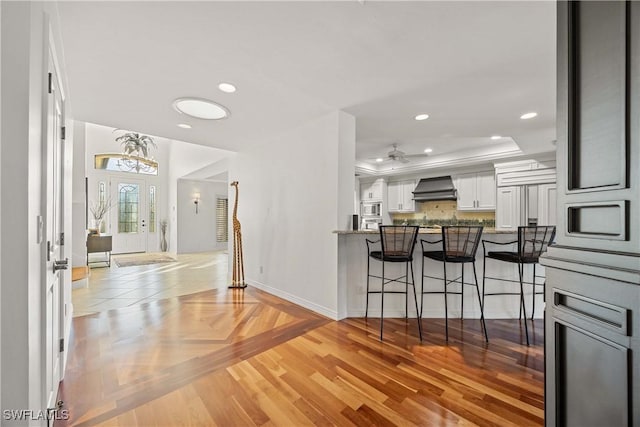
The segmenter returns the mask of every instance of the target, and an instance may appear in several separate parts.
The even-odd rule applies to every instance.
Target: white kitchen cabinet
[[[408,181],[390,182],[387,187],[388,195],[388,212],[415,212],[415,204],[413,192],[416,186],[416,182],[413,180]]]
[[[383,189],[384,179],[379,179],[375,181],[370,183],[361,183],[361,201],[382,201],[383,197]]]
[[[471,211],[496,210],[496,187],[495,176],[493,171],[482,172],[460,175],[456,177],[457,201],[457,209],[463,211]]]
[[[542,184],[538,186],[538,225],[557,225],[556,207],[557,199],[557,190],[555,182],[554,184]]]
[[[521,203],[521,186],[512,186],[510,187],[499,187],[497,190],[497,208],[495,218],[497,230],[506,231],[517,231],[518,226],[520,225]]]

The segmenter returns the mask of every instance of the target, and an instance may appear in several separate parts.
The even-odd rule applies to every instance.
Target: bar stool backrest
[[[518,254],[521,260],[530,261],[537,261],[541,254],[545,252],[554,239],[556,230],[556,226],[520,226],[518,229]]]
[[[384,256],[403,257],[411,258],[415,247],[419,226],[379,226],[382,253]]]
[[[483,229],[483,226],[442,226],[443,249],[445,256],[445,260],[456,258],[470,258],[475,259],[476,252],[479,244]]]

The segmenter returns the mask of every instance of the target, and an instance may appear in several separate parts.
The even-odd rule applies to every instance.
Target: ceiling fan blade
[[[398,160],[399,161],[402,163],[408,163],[411,161],[407,159],[407,158],[403,156],[404,157],[399,157]]]

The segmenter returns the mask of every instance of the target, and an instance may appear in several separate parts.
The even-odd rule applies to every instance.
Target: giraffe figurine
[[[243,253],[242,246],[241,226],[237,217],[238,199],[238,181],[234,181],[229,185],[235,188],[235,199],[232,218],[233,226],[233,264],[232,283],[228,288],[246,288],[247,284],[244,281]]]

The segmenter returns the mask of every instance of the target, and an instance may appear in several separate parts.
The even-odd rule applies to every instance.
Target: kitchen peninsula
[[[338,283],[341,317],[364,317],[365,312],[367,273],[367,250],[366,239],[379,241],[379,231],[365,230],[357,231],[334,231],[338,236]],[[519,318],[519,295],[485,297],[485,318]],[[420,240],[434,242],[442,238],[441,230],[437,228],[420,228],[418,239],[414,252],[413,266],[420,308],[421,276],[423,258]],[[487,261],[487,276],[517,281],[518,277],[517,265],[492,260]],[[444,318],[444,295],[428,294],[424,296],[423,318]],[[475,290],[470,286],[465,286],[464,303],[464,318],[480,318],[480,309]],[[405,304],[404,295],[391,295],[385,296],[385,317],[404,317]],[[517,240],[517,233],[512,231],[497,231],[492,228],[485,228],[481,239],[504,243]],[[519,292],[519,284],[486,279],[487,293],[506,292]],[[425,275],[443,277],[443,263],[424,259]],[[449,314],[451,318],[460,317],[460,295],[449,295]],[[476,267],[480,289],[482,292],[483,263],[484,259],[482,242],[477,250]],[[380,295],[371,295],[369,301],[369,317],[380,317]],[[425,277],[425,291],[443,291],[443,281]],[[532,298],[532,286],[525,284],[525,302],[528,316],[531,316]],[[387,264],[385,267],[388,277],[404,275],[404,270],[398,265]],[[461,264],[447,264],[447,275],[451,278],[460,277]],[[498,246],[486,243],[487,251],[498,250],[516,250],[516,245]],[[543,310],[542,295],[537,295],[535,317],[542,318]],[[465,272],[465,282],[473,283],[473,268],[467,264]],[[380,275],[381,263],[372,259],[371,266],[372,274]],[[538,265],[536,272],[538,285],[544,283],[544,269]],[[531,265],[525,265],[525,282],[530,282],[532,273]],[[380,279],[372,278],[370,283],[371,289],[380,289]],[[409,304],[409,317],[416,317],[415,309]],[[451,284],[448,289],[455,291],[460,289],[460,284]],[[441,243],[432,246],[430,250],[442,250]],[[398,289],[387,285],[386,290]],[[537,291],[542,292],[542,286],[537,286]]]

